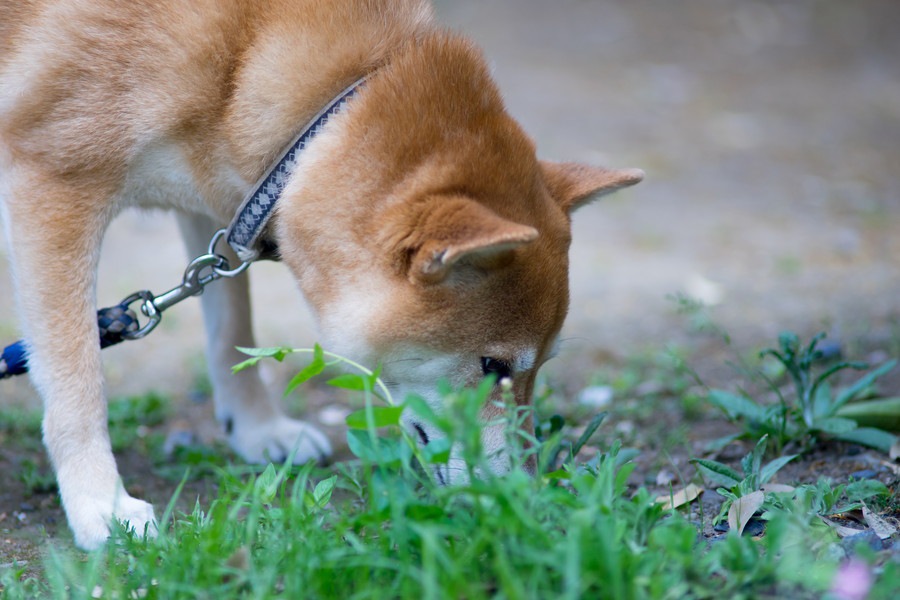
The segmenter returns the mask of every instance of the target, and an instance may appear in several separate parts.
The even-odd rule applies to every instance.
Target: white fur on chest
[[[219,166],[216,170],[212,187],[220,197],[214,199],[204,198],[200,191],[201,187],[182,148],[171,142],[159,141],[145,144],[131,161],[118,200],[121,207],[131,207],[173,209],[216,216],[210,205],[212,200],[221,203],[230,197],[239,198],[248,185],[235,170],[226,165]]]

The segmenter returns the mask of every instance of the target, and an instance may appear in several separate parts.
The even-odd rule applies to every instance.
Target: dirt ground
[[[729,386],[734,373],[723,366],[725,358],[773,343],[778,332],[789,328],[805,336],[824,329],[850,358],[879,360],[900,354],[900,36],[896,35],[900,6],[892,0],[796,0],[789,2],[742,0],[632,0],[625,2],[593,0],[438,0],[439,19],[475,38],[483,47],[513,115],[532,133],[543,158],[643,168],[648,176],[642,185],[583,209],[576,215],[571,270],[572,305],[561,356],[547,369],[561,391],[573,397],[601,368],[672,345],[678,345],[709,384]],[[211,413],[210,404],[190,400],[202,377],[202,332],[198,303],[190,300],[167,313],[162,327],[148,339],[106,351],[109,394],[116,396],[156,390],[175,398],[176,411],[204,440],[215,434],[199,417]],[[157,213],[127,213],[117,220],[104,243],[99,294],[102,303],[113,304],[136,289],[166,290],[177,283],[186,261],[172,217]],[[37,450],[0,446],[0,565],[33,553],[36,541],[65,528],[54,496],[25,497],[16,474],[24,454],[39,456]],[[251,268],[259,345],[309,345],[316,339],[312,321],[285,269],[271,263]],[[726,348],[719,337],[693,331],[669,297],[680,292],[706,302],[717,324],[730,334],[733,348]],[[144,456],[127,452],[121,457],[127,482],[149,489],[154,501],[163,503],[175,485],[126,474],[150,472]],[[0,259],[0,341],[17,339],[8,265]],[[26,379],[0,381],[0,406],[39,406]],[[700,423],[693,435],[699,440],[720,435],[721,425]],[[859,471],[859,463],[835,468],[825,459],[806,470]],[[900,395],[900,375],[888,377],[882,391]],[[341,428],[328,428],[339,440]]]

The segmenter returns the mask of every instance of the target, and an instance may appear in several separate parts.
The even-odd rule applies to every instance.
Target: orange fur
[[[106,0],[5,0],[0,3],[0,197],[11,244],[23,328],[31,345],[32,375],[46,403],[45,439],[58,475],[63,502],[78,545],[94,548],[105,540],[112,517],[152,524],[152,508],[122,490],[109,446],[94,316],[94,272],[102,234],[115,213],[131,205],[179,209],[187,246],[200,252],[209,233],[227,223],[248,189],[311,116],[352,81],[369,77],[349,106],[304,151],[270,226],[283,258],[316,313],[327,345],[358,360],[384,363],[384,377],[402,393],[418,392],[436,404],[433,388],[438,376],[468,386],[482,378],[481,357],[492,357],[510,364],[516,402],[529,406],[536,370],[549,357],[568,307],[567,259],[571,212],[594,197],[640,181],[641,172],[538,162],[533,143],[507,114],[479,51],[468,40],[434,25],[428,4],[419,0],[217,0],[133,2]],[[250,461],[299,445],[297,461],[328,454],[327,441],[310,426],[287,418],[265,394],[257,375],[226,376],[235,343],[252,344],[245,282],[233,281],[203,296],[217,413],[235,449]],[[484,444],[498,453],[491,467],[504,470],[504,435],[488,427]],[[48,324],[41,314],[75,312],[70,321]],[[460,471],[453,463],[445,474],[453,481]],[[407,427],[422,426],[406,415]]]

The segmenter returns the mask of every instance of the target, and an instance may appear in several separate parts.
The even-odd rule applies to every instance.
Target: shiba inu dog
[[[532,142],[506,112],[480,52],[467,40],[434,25],[428,3],[417,0],[171,0],[119,2],[112,0],[1,0],[0,5],[0,201],[33,380],[45,404],[44,438],[58,478],[62,501],[77,545],[88,550],[103,545],[113,519],[127,521],[139,531],[155,528],[153,507],[125,492],[110,447],[96,316],[95,271],[104,231],[117,213],[130,206],[175,209],[190,255],[203,254],[213,232],[228,224],[253,185],[310,119],[353,82],[366,78],[345,106],[306,146],[285,186],[265,233],[315,311],[326,347],[364,363],[384,365],[383,377],[401,397],[412,391],[439,405],[433,384],[443,376],[456,385],[471,385],[491,374],[510,381],[517,404],[530,405],[536,371],[551,355],[568,306],[567,258],[571,212],[588,201],[641,180],[643,172],[538,161]],[[246,278],[211,285],[202,298],[216,414],[232,447],[247,461],[319,459],[330,452],[328,440],[314,426],[286,417],[252,369],[232,377],[229,367],[241,359],[234,346],[253,346]],[[487,427],[484,442],[496,471],[508,470],[503,432]],[[404,424],[425,444],[438,433],[406,415]],[[455,457],[440,476],[452,482],[461,470]],[[500,408],[485,406],[484,419],[491,419]]]

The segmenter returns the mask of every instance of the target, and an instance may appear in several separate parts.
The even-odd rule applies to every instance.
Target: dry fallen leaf
[[[827,518],[819,516],[821,520],[834,529],[837,534],[840,538],[849,537],[863,532],[865,530],[856,529],[845,526],[835,522]]]
[[[863,510],[863,516],[866,522],[876,535],[882,540],[887,539],[897,532],[897,528],[887,520],[869,510],[867,506],[863,503],[862,512]]]
[[[663,506],[663,510],[668,510],[682,506],[691,502],[701,495],[705,490],[695,484],[690,484],[677,492],[657,497],[655,501]]]
[[[882,460],[880,463],[882,465],[892,472],[896,476],[900,476],[900,465],[887,461]]]
[[[767,483],[760,486],[761,491],[766,492],[774,492],[776,493],[791,492],[795,491],[795,487],[790,485],[774,483]]]
[[[756,491],[739,498],[733,503],[729,510],[728,517],[728,523],[731,529],[737,531],[740,535],[750,519],[762,505],[765,499],[765,493],[762,491]]]

